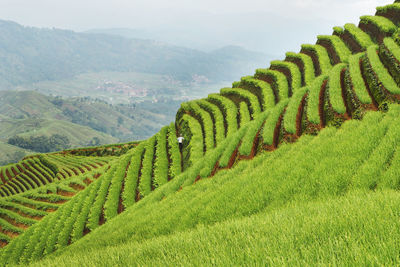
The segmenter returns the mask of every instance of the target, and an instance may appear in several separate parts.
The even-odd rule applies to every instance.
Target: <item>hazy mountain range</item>
[[[122,72],[137,72],[168,75],[179,80],[190,81],[194,75],[203,76],[212,81],[231,80],[253,71],[255,68],[267,65],[269,58],[264,54],[245,50],[239,47],[225,47],[208,53],[193,49],[175,46],[151,40],[132,39],[110,34],[97,34],[79,33],[66,30],[25,27],[11,21],[0,21],[0,89],[8,89],[13,86],[46,80],[57,80],[70,78],[78,74],[89,72],[111,71]]]

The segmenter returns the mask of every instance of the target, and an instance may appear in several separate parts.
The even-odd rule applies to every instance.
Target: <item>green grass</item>
[[[359,236],[353,241],[364,240],[363,250],[372,251],[386,248],[391,242],[375,242],[373,227],[380,233],[386,228],[375,220],[398,216],[389,208],[382,209],[382,205],[367,204],[376,194],[384,204],[388,196],[398,197],[392,190],[397,188],[398,178],[394,177],[394,184],[386,176],[387,172],[396,171],[400,157],[394,156],[390,165],[366,165],[377,157],[382,157],[380,144],[398,137],[399,128],[398,123],[399,106],[391,108],[387,116],[377,112],[368,113],[363,121],[350,121],[344,124],[341,129],[326,128],[316,137],[304,136],[295,144],[283,146],[274,152],[262,154],[251,161],[240,162],[234,169],[219,173],[211,179],[206,179],[175,194],[169,194],[161,202],[159,197],[162,192],[148,197],[96,231],[58,254],[62,256],[53,260],[52,264],[80,259],[82,255],[90,266],[98,260],[99,251],[109,251],[104,254],[105,261],[110,262],[118,258],[118,248],[127,249],[128,244],[148,243],[150,251],[157,251],[157,245],[160,240],[166,242],[182,235],[186,237],[199,230],[211,229],[204,237],[205,241],[209,238],[217,250],[231,246],[233,251],[236,243],[220,243],[213,239],[212,227],[222,227],[243,221],[251,221],[261,215],[267,225],[275,224],[276,231],[271,230],[269,235],[255,235],[262,239],[281,240],[282,245],[260,246],[252,252],[264,256],[262,260],[277,256],[278,251],[288,250],[286,256],[277,262],[310,262],[318,258],[322,263],[332,259],[329,252],[332,247],[340,248],[339,253],[348,253],[337,240],[343,231],[352,236]],[[382,170],[374,175],[375,187],[369,184],[357,183],[359,171],[365,168]],[[290,246],[291,238],[285,243],[283,238],[289,236],[304,236],[295,244],[310,245],[307,255],[295,253],[297,246]],[[367,228],[360,228],[356,226],[372,215],[376,215]],[[368,262],[368,255],[364,253],[353,255],[355,249],[350,255],[356,256],[355,261]],[[210,255],[199,251],[194,257],[207,257],[211,260]],[[387,254],[381,254],[381,262],[388,262]],[[332,207],[343,207],[343,211],[333,209],[340,213],[332,212]],[[174,185],[168,184],[160,188],[161,192]],[[184,264],[183,258],[177,257],[173,261]],[[314,248],[322,245],[322,249],[317,255]],[[138,253],[143,248],[134,246],[134,253]],[[288,214],[292,214],[291,223],[285,220]],[[342,257],[332,258],[338,263],[342,262]],[[308,226],[306,232],[299,226],[304,224]],[[356,220],[349,220],[356,210]],[[239,231],[237,235],[245,237],[245,232]],[[337,227],[332,228],[332,220],[336,222]],[[133,262],[139,263],[138,258],[132,257]],[[319,234],[309,235],[312,229]],[[378,190],[389,194],[373,193]],[[166,251],[175,246],[165,246]],[[384,238],[391,238],[388,231]],[[392,201],[390,207],[398,207]],[[354,204],[366,202],[365,206]],[[295,209],[298,215],[293,217]],[[321,224],[322,228],[314,228]]]
[[[72,150],[62,154],[44,155],[35,161],[38,167],[12,178],[0,187],[2,195],[15,194],[27,187],[20,178],[32,179],[38,188],[3,199],[0,209],[3,233],[0,240],[5,247],[0,250],[0,263],[48,266],[111,266],[115,265],[142,266],[254,265],[281,266],[394,265],[398,260],[400,185],[400,105],[385,103],[379,111],[369,111],[367,96],[367,84],[374,97],[383,90],[388,100],[396,100],[398,89],[392,60],[382,60],[383,49],[378,49],[356,26],[347,24],[342,28],[335,28],[334,36],[319,36],[317,45],[303,45],[301,53],[287,53],[286,61],[274,61],[269,69],[258,69],[254,77],[248,76],[233,84],[233,88],[226,88],[201,100],[184,103],[176,116],[176,120],[151,138],[112,157],[74,156]],[[365,52],[352,56],[342,37],[351,33]],[[396,56],[398,46],[385,40],[386,54]],[[185,136],[183,151],[179,151],[176,134]],[[105,165],[97,170],[90,169],[100,162]],[[42,219],[30,218],[29,214],[38,214]],[[298,115],[306,116],[299,126]],[[299,106],[305,95],[305,107]],[[6,231],[20,235],[16,238]],[[347,120],[349,115],[358,119]]]
[[[398,255],[398,240],[400,236],[399,210],[400,204],[400,197],[397,191],[385,190],[377,193],[356,192],[337,199],[329,199],[307,203],[300,202],[291,204],[286,208],[270,212],[266,211],[246,218],[219,223],[209,226],[199,225],[191,230],[158,237],[142,241],[132,241],[121,245],[93,250],[88,254],[80,253],[74,257],[49,258],[31,266],[77,266],[81,265],[104,266],[159,266],[244,265],[293,266],[317,265],[328,266],[333,264],[341,266],[356,265],[396,265],[400,259]]]

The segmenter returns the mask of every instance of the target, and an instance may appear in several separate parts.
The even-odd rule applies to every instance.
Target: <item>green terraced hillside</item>
[[[2,263],[45,266],[108,265],[236,265],[240,264],[261,265],[374,265],[394,264],[399,261],[398,245],[400,238],[398,211],[400,182],[399,164],[400,118],[400,2],[377,8],[376,16],[362,16],[359,25],[348,24],[334,28],[332,35],[318,36],[316,44],[304,44],[298,53],[288,52],[283,60],[272,61],[268,68],[258,68],[253,76],[248,76],[205,98],[183,103],[176,114],[176,121],[145,141],[30,156],[18,163],[0,168],[0,259]],[[184,148],[181,154],[176,139],[178,133],[184,136]]]

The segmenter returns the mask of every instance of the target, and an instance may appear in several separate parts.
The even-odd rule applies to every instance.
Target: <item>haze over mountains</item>
[[[229,47],[207,53],[192,49],[174,46],[150,40],[129,39],[113,35],[77,33],[72,31],[55,29],[42,29],[22,26],[16,23],[8,21],[0,21],[0,89],[8,89],[13,86],[46,80],[56,80],[70,78],[78,74],[89,72],[111,71],[122,72],[137,72],[169,75],[177,80],[191,81],[194,75],[203,76],[212,81],[231,80],[253,71],[255,67],[265,66],[268,62],[268,58],[261,53],[251,52],[238,48]]]
[[[119,35],[111,32],[81,33],[68,30],[29,27],[10,21],[0,20],[0,152],[0,163],[4,164],[18,159],[25,153],[31,152],[6,143],[12,138],[17,137],[31,138],[37,136],[50,136],[54,134],[60,134],[68,139],[69,147],[73,147],[120,142],[147,138],[156,132],[164,125],[174,120],[175,113],[182,101],[205,96],[224,86],[229,86],[231,81],[247,74],[252,74],[255,68],[266,66],[271,58],[261,53],[249,51],[237,46],[228,46],[208,52],[167,44],[159,41],[134,38]]]

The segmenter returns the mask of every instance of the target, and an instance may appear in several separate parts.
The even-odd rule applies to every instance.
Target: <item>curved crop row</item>
[[[298,130],[298,123],[299,109],[300,109],[304,108],[301,103],[304,99],[309,90],[309,87],[304,87],[300,89],[296,91],[296,92],[289,101],[285,114],[283,121],[285,130],[290,134],[297,134]]]
[[[321,92],[324,94],[325,88],[328,80],[328,76],[326,75],[322,75],[316,79],[312,84],[310,87],[308,100],[307,103],[307,117],[308,121],[314,124],[319,125],[323,122],[321,122],[320,111],[320,98],[322,97]]]
[[[154,171],[154,187],[158,187],[168,182],[168,161],[167,140],[167,136],[169,127],[167,126],[161,129],[157,135],[156,149],[155,156],[154,167],[153,165]]]
[[[251,121],[251,118],[249,109],[247,103],[245,101],[241,101],[243,102],[240,102],[239,108],[240,124],[241,126],[246,124],[247,123]]]
[[[329,71],[332,67],[332,66],[327,49],[320,45],[317,45],[303,44],[300,52],[308,55],[312,58],[314,66],[315,71],[315,75],[316,77]]]
[[[301,71],[298,66],[294,63],[285,61],[281,61],[275,60],[277,61],[271,61],[270,65],[270,69],[279,71],[285,75],[288,81],[289,85],[289,95],[291,96],[295,91],[296,90],[302,86],[302,76]]]
[[[286,99],[290,97],[289,84],[287,79],[285,75],[282,73],[278,71],[269,69],[257,69],[255,75],[253,76],[257,79],[262,80],[270,84],[274,90],[276,97],[274,98],[276,99],[274,103],[272,103],[272,97],[271,90],[269,90],[269,97],[268,95],[269,100],[269,104],[268,108],[270,108],[280,101]],[[266,108],[262,109],[266,111]]]
[[[317,44],[324,46],[327,50],[330,56],[332,65],[335,65],[341,62],[348,62],[348,58],[351,54],[351,52],[342,39],[335,35],[320,35],[316,38],[318,38]]]
[[[238,104],[242,101],[243,101],[247,102],[252,119],[253,119],[261,112],[261,108],[258,101],[257,97],[253,94],[246,90],[244,90],[240,88],[224,88],[220,90],[220,95],[228,97],[232,99],[232,100]]]
[[[213,130],[215,141],[215,146],[222,142],[222,141],[225,137],[225,133],[224,118],[222,113],[220,109],[216,105],[209,102],[204,99],[200,99],[202,100],[197,100],[196,102],[199,106],[210,114],[212,120],[213,126]]]
[[[246,76],[241,78],[241,81],[235,86],[248,90],[257,96],[259,100],[259,104],[261,108],[261,110],[265,110],[274,106],[275,104],[276,99],[273,91],[271,87],[270,83],[266,82],[255,75],[254,77],[250,76]]]
[[[396,25],[390,20],[384,17],[378,16],[361,16],[360,18],[360,22],[359,27],[366,32],[374,39],[378,42],[381,43],[385,37],[389,37],[392,36],[397,29]]]
[[[227,98],[217,94],[209,94],[206,100],[211,101],[209,102],[213,103],[219,107],[223,114],[224,119],[224,123],[226,131],[225,136],[228,136],[236,131],[237,131],[238,127],[237,120],[237,108],[234,102]]]
[[[262,137],[264,145],[271,146],[275,147],[276,148],[279,142],[280,133],[281,129],[281,119],[282,121],[284,111],[289,101],[289,99],[285,99],[287,100],[282,101],[272,110],[271,110],[267,119],[265,122],[262,133]]]
[[[332,70],[329,75],[328,88],[330,105],[331,103],[333,110],[339,114],[343,114],[346,112],[346,108],[343,97],[342,96],[342,87],[341,80],[343,73],[347,68],[347,64],[341,63],[342,64],[337,64]]]
[[[183,134],[184,140],[183,144],[184,148],[182,152],[182,158],[184,165],[184,170],[190,166],[198,159],[202,157],[204,153],[203,136],[201,126],[199,122],[191,116],[184,114],[181,119],[178,123],[181,133]]]
[[[362,57],[366,54],[364,53],[357,53],[359,54],[352,55],[349,59],[349,76],[352,87],[358,100],[363,104],[372,104],[372,100],[370,96],[361,72],[361,63]]]
[[[313,62],[310,56],[300,53],[287,52],[286,55],[285,61],[287,61],[295,63],[299,68],[301,72],[302,82],[302,86],[309,85],[315,78],[315,72]]]

